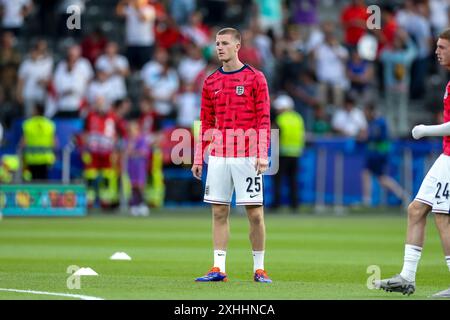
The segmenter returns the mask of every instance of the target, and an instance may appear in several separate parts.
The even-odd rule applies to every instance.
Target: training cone
[[[88,267],[84,268],[81,268],[74,273],[75,276],[98,276],[98,274],[92,269]]]
[[[124,252],[117,252],[113,254],[110,258],[112,260],[131,260],[131,257]]]

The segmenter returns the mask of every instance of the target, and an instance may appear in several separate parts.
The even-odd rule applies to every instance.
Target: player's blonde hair
[[[439,38],[444,39],[450,41],[450,28],[447,29],[440,33]]]
[[[232,36],[238,43],[241,43],[241,35],[240,33],[237,29],[228,27],[226,28],[224,28],[218,31],[216,35],[224,35],[228,34]]]

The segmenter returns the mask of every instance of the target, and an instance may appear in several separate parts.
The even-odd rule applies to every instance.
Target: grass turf
[[[267,241],[265,266],[275,283],[269,285],[252,282],[252,260],[248,235],[248,222],[245,216],[231,215],[231,234],[227,258],[228,283],[194,283],[194,278],[203,274],[212,266],[211,218],[208,209],[177,210],[156,210],[149,218],[134,218],[125,216],[93,215],[83,218],[6,218],[0,224],[0,288],[8,288],[87,295],[110,299],[343,299],[428,299],[433,293],[447,288],[450,282],[439,238],[431,216],[428,223],[425,247],[418,272],[416,293],[410,297],[366,288],[368,265],[380,266],[382,278],[399,272],[402,265],[406,223],[405,216],[382,210],[372,211],[382,214],[375,215],[369,212],[352,213],[346,216],[266,214]],[[70,265],[94,268],[99,277],[81,277],[81,290],[68,290],[66,283],[69,274],[65,272]],[[0,291],[0,299],[65,299],[69,298]],[[132,257],[133,261],[112,261],[108,259],[116,251],[124,251]]]

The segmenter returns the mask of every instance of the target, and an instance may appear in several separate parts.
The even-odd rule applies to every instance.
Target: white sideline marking
[[[78,298],[82,300],[104,300],[104,299],[97,297],[81,295],[73,294],[59,293],[40,291],[28,290],[10,289],[4,288],[0,288],[0,291],[16,292],[21,293],[28,293],[32,294],[45,295],[58,296],[65,297]]]

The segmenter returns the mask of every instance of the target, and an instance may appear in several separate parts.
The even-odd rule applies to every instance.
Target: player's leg
[[[229,239],[229,218],[230,206],[226,205],[212,204],[213,226],[213,235],[214,257],[214,267],[218,267],[223,272],[225,272],[225,268],[226,252]]]
[[[212,204],[213,231],[214,259],[214,267],[204,276],[198,278],[195,280],[201,282],[220,281],[227,281],[225,270],[226,252],[229,236],[229,215],[230,205],[233,189],[233,182],[230,169],[226,162],[226,158],[210,156],[209,159],[205,189],[204,202]]]
[[[449,178],[445,176],[448,171],[448,156],[441,155],[435,162],[427,174],[423,181],[414,201],[408,206],[408,213],[407,232],[405,248],[404,263],[401,273],[392,278],[374,282],[375,286],[384,290],[400,292],[410,294],[414,292],[415,288],[415,278],[418,264],[420,259],[425,236],[426,217],[430,211],[436,212],[449,213],[449,205],[446,193],[448,183],[443,183]]]
[[[387,279],[375,281],[375,287],[386,291],[395,292],[399,292],[410,295],[415,292],[415,279],[418,265],[420,260],[425,234],[426,218],[432,207],[415,199],[408,207],[408,221],[406,241],[404,253],[404,263],[401,273]]]
[[[402,204],[406,204],[409,200],[409,196],[405,190],[398,184],[396,180],[395,180],[391,177],[387,175],[383,175],[379,177],[379,181],[382,186],[395,194],[395,196],[401,200],[402,200]]]
[[[372,201],[371,202],[372,187],[372,183],[370,171],[368,169],[364,169],[362,172],[363,195],[363,204],[366,206],[370,206]]]
[[[213,228],[214,263],[212,269],[205,275],[196,279],[197,282],[213,282],[220,281],[227,282],[227,278],[225,264],[226,266],[226,253],[229,237],[229,218],[230,206],[221,204],[212,204]]]
[[[445,257],[446,263],[450,272],[450,214],[441,214],[435,213],[435,222],[440,235],[442,245]],[[450,298],[450,287],[449,289],[437,293],[432,297],[445,298]]]
[[[264,210],[262,205],[247,205],[246,209],[250,227],[249,233],[249,237],[251,244],[252,248],[252,252],[254,264],[253,268],[254,276],[254,281],[259,282],[267,283],[271,283],[272,281],[268,276],[266,272],[264,267],[265,245],[265,241],[266,235],[265,231],[264,214]]]
[[[252,247],[252,253],[254,261],[254,280],[258,282],[272,282],[264,270],[265,231],[263,201],[263,175],[257,174],[255,166],[256,162],[256,158],[237,158],[229,161],[233,164],[230,166],[235,187],[236,193],[236,201],[237,205],[245,205],[250,226],[249,235]]]

